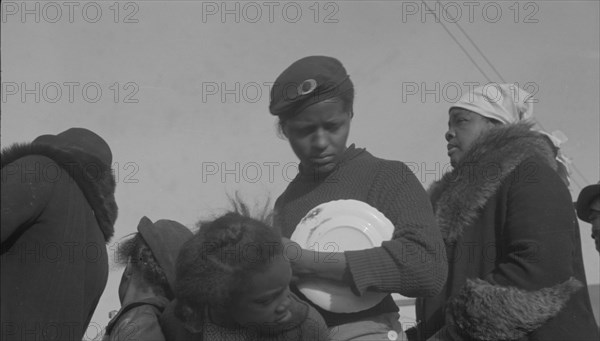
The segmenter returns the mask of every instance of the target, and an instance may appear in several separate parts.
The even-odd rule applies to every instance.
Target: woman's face
[[[292,314],[290,310],[291,299],[289,289],[292,272],[289,262],[286,258],[280,256],[275,258],[268,268],[263,272],[253,275],[247,283],[244,292],[233,304],[228,311],[229,315],[234,321],[243,326],[250,327],[267,327],[288,322],[292,318]]]
[[[492,121],[474,112],[461,108],[452,108],[449,113],[448,130],[445,135],[447,142],[448,155],[454,168],[459,163],[470,148],[474,140],[487,131],[495,125]]]
[[[287,137],[294,152],[300,161],[304,171],[318,174],[327,173],[333,170],[339,162],[342,155],[346,149],[346,144],[349,132],[351,117],[350,113],[344,111],[344,103],[339,99],[332,99],[316,103],[308,107],[298,114],[284,123],[283,128],[283,133]]]

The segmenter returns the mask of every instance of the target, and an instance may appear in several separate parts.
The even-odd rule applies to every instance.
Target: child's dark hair
[[[143,238],[140,233],[135,233],[134,236],[119,244],[117,251],[118,263],[126,263],[129,259],[134,271],[141,275],[144,280],[151,285],[156,292],[170,299],[174,298],[168,282],[166,275],[158,263],[151,250]]]
[[[235,209],[211,221],[199,223],[200,229],[193,237],[184,244],[177,259],[175,293],[177,300],[176,313],[179,318],[186,322],[199,321],[206,306],[228,306],[243,294],[246,283],[250,277],[265,270],[275,258],[283,255],[283,247],[278,230],[272,228],[266,220],[270,215],[265,214],[260,218],[254,218],[250,216],[248,206],[238,201],[233,201]]]

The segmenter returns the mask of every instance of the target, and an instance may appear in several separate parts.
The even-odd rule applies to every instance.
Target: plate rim
[[[309,210],[296,226],[289,239],[297,243],[302,247],[309,249],[308,240],[311,234],[311,231],[319,227],[306,228],[300,229],[309,222],[315,219],[315,217],[321,214],[321,210],[330,206],[334,208],[339,208],[339,205],[346,204],[362,206],[362,208],[367,210],[369,214],[374,217],[382,223],[381,226],[387,231],[381,231],[375,228],[380,235],[381,242],[392,239],[395,227],[389,218],[376,208],[363,201],[352,199],[338,199],[319,204]],[[303,234],[307,234],[305,238],[301,238]],[[372,247],[377,247],[381,245],[375,245]],[[320,211],[313,212],[318,209]]]
[[[332,206],[329,210],[342,208],[354,212],[361,211],[360,208],[367,211],[367,216],[376,219],[378,224],[373,224],[373,222],[365,219],[368,224],[374,226],[374,230],[378,233],[379,244],[374,245],[363,249],[378,247],[385,241],[392,238],[395,227],[389,218],[376,208],[363,201],[354,199],[338,199],[319,204],[309,210],[297,225],[294,231],[290,237],[291,240],[297,243],[303,248],[318,251],[309,247],[315,244],[309,245],[309,239],[314,232],[322,223],[315,227],[311,228],[309,224],[327,208]],[[306,289],[318,292],[318,288],[313,287],[303,288],[300,281],[297,285],[298,289],[312,302],[326,310],[334,312],[354,312],[368,309],[378,303],[370,304],[365,307],[332,310],[331,307],[313,300],[314,296],[311,292],[307,293]],[[355,296],[349,288],[343,289],[353,295],[338,295],[323,291],[323,294],[330,297],[355,297],[355,300],[351,300],[350,305],[356,307],[356,302],[360,302],[365,296]],[[388,293],[372,293],[377,295],[376,301],[380,302]],[[349,205],[358,206],[354,208],[343,207]],[[367,237],[372,241],[373,237],[367,234]],[[339,250],[336,252],[343,252],[346,250]],[[319,222],[312,222],[312,225]],[[298,242],[301,238],[302,243]],[[383,227],[384,231],[380,231]],[[335,210],[330,213],[335,213]],[[330,227],[335,229],[335,226]],[[314,279],[309,282],[314,282]]]

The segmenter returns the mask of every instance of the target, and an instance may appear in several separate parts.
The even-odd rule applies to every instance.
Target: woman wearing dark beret
[[[391,337],[404,336],[398,318],[398,309],[390,293],[399,293],[407,297],[432,296],[438,293],[446,280],[447,264],[444,258],[435,251],[443,241],[434,219],[431,206],[425,191],[412,172],[401,162],[376,158],[364,149],[346,145],[353,114],[354,87],[342,64],[334,58],[322,56],[310,56],[296,61],[278,77],[271,90],[270,112],[279,117],[279,129],[287,139],[300,162],[299,173],[275,203],[275,223],[281,230],[283,236],[289,238],[302,218],[316,206],[333,200],[353,199],[365,202],[381,211],[394,225],[393,238],[380,246],[364,250],[329,253],[319,256],[313,251],[303,249],[296,257],[291,257],[293,272],[299,279],[310,277],[331,280],[349,288],[358,296],[370,291],[388,293],[380,303],[363,311],[348,313],[334,313],[315,306],[326,320],[333,340],[387,340]],[[302,298],[310,301],[293,286],[293,290]],[[334,260],[329,262],[314,262],[325,258]]]
[[[543,133],[533,130],[531,95],[512,84],[494,84],[477,88],[463,96],[449,111],[448,130],[445,135],[450,161],[454,168],[428,189],[444,240],[449,260],[448,281],[441,294],[432,298],[419,299],[417,303],[418,332],[420,340],[598,340],[599,336],[590,303],[582,258],[581,241],[569,191],[561,174],[556,152]]]

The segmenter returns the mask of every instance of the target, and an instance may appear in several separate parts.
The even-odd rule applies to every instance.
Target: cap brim
[[[178,253],[182,246],[193,234],[188,228],[177,222],[169,220],[160,220],[153,224],[151,220],[144,216],[140,221],[138,225],[138,230],[151,250],[154,256],[164,272],[172,289],[174,288],[175,276],[175,264]]]

